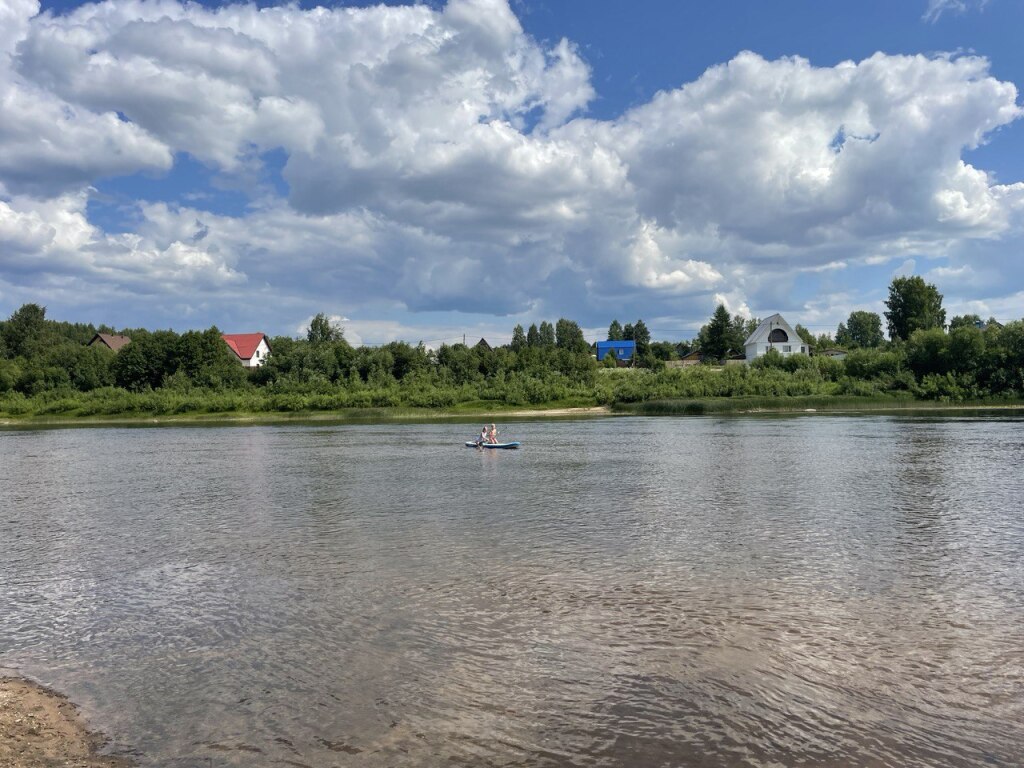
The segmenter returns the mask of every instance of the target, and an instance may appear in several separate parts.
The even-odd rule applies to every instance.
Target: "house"
[[[702,363],[704,358],[703,354],[699,350],[695,350],[682,357],[680,361],[681,365],[680,367],[688,367]]]
[[[746,355],[746,360],[749,362],[765,354],[772,348],[784,356],[788,356],[792,354],[809,354],[809,347],[780,314],[776,313],[762,321],[755,330],[746,340],[744,344]]]
[[[96,333],[87,346],[102,346],[116,352],[132,341],[129,336],[101,333]]]
[[[488,352],[492,351],[492,348],[487,341],[482,337],[474,346],[475,349],[482,352]]]
[[[598,361],[602,361],[607,354],[611,353],[617,361],[629,361],[634,357],[635,351],[635,342],[631,340],[622,340],[620,341],[598,341],[596,345],[597,352],[596,355]]]
[[[266,335],[260,332],[244,334],[222,334],[223,339],[231,350],[238,358],[244,367],[253,368],[264,364],[271,350]]]

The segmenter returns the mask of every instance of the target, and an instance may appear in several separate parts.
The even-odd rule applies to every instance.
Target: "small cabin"
[[[635,341],[631,340],[620,340],[618,341],[598,341],[596,345],[597,350],[596,354],[598,362],[604,360],[605,355],[612,354],[617,361],[628,361],[633,359],[635,352]]]

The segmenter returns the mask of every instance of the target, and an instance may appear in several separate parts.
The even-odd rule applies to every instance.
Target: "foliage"
[[[880,317],[877,313],[864,311],[853,311],[850,315],[845,325],[840,323],[836,332],[835,342],[838,346],[846,348],[875,348],[881,346],[884,342]]]
[[[942,296],[934,285],[926,283],[920,276],[896,277],[890,285],[889,298],[885,303],[889,310],[885,313],[888,323],[889,335],[891,339],[907,340],[914,331],[935,328],[943,328],[945,324],[945,311],[942,307]]]
[[[323,344],[344,341],[344,328],[330,321],[328,317],[323,313],[319,313],[311,320],[307,335],[307,340],[312,344]]]
[[[100,416],[118,414],[163,415],[244,412],[296,413],[381,408],[489,409],[553,404],[615,404],[700,401],[775,402],[779,398],[862,398],[956,402],[997,398],[1024,399],[1024,322],[990,323],[982,330],[970,315],[946,333],[939,327],[915,329],[905,341],[868,347],[865,343],[878,335],[861,337],[844,360],[770,352],[745,366],[666,368],[663,361],[690,350],[689,343],[655,342],[637,354],[638,368],[616,369],[612,358],[597,364],[578,324],[565,318],[513,331],[513,344],[492,349],[453,344],[433,349],[396,341],[379,347],[351,347],[340,329],[315,319],[306,338],[278,337],[270,341],[273,352],[264,366],[249,371],[238,364],[216,328],[188,332],[131,330],[132,342],[115,353],[102,346],[86,347],[95,327],[47,320],[42,306],[26,305],[0,325],[4,356],[0,358],[0,414],[7,416]],[[745,338],[757,321],[733,317],[720,305],[697,340],[705,354],[724,354]],[[634,337],[648,333],[640,319],[623,330]]]

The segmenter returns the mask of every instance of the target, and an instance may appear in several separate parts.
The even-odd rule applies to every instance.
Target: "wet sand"
[[[20,678],[0,677],[0,766],[18,768],[125,768],[133,764],[124,758],[101,755],[100,751],[107,740],[100,734],[89,730],[77,708],[64,696],[37,684]]]

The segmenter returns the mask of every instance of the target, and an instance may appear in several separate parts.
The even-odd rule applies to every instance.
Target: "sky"
[[[317,312],[336,319],[352,343],[508,341],[514,326],[568,318],[581,324],[589,340],[603,339],[610,322],[643,320],[656,340],[690,340],[721,302],[733,313],[760,318],[777,312],[817,333],[831,332],[856,309],[882,313],[893,277],[918,274],[941,291],[948,316],[971,313],[1004,321],[1024,318],[1024,45],[1024,3],[1013,0],[863,0],[857,3],[645,0],[453,0],[412,4],[179,2],[175,0],[0,0],[0,318],[30,301],[46,306],[48,318],[115,326],[300,335]]]

